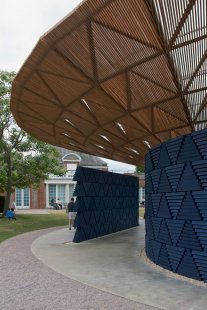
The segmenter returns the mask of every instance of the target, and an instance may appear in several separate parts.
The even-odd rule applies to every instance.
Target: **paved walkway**
[[[139,255],[144,247],[144,223],[141,219],[139,228],[134,228],[110,235],[77,244],[72,243],[72,234],[66,228],[43,236],[35,241],[32,245],[32,251],[39,259],[55,271],[75,280],[128,299],[163,309],[175,310],[176,309],[182,310],[190,309],[197,310],[206,309],[207,301],[207,288],[196,286],[190,283],[171,277],[150,265],[145,263],[144,257]]]
[[[199,287],[181,280],[174,279],[145,263],[140,253],[144,245],[144,224],[142,221],[140,227],[77,244],[72,243],[73,232],[65,228],[40,231],[24,234],[8,240],[0,245],[0,309],[4,310],[13,309],[18,310],[31,309],[45,310],[55,309],[106,310],[121,309],[128,310],[135,309],[177,309],[181,310],[185,309],[198,310],[206,309],[207,299],[207,288]]]
[[[54,229],[45,230],[28,233],[12,238],[0,244],[0,310],[69,310],[67,309],[78,310],[142,310],[140,309],[149,310],[156,308],[151,307],[113,295],[83,284],[67,277],[52,270],[35,257],[31,251],[31,245],[35,239],[48,233],[54,231]],[[56,256],[58,250],[61,255],[61,249],[68,246],[61,244],[56,244],[55,237],[51,244],[54,250],[52,256]],[[70,257],[67,257],[67,262],[63,269],[67,270],[68,265],[71,264]],[[68,231],[60,229],[65,232],[65,236],[68,241]],[[53,237],[60,234],[54,232]]]

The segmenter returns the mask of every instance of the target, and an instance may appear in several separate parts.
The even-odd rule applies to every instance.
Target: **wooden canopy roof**
[[[207,111],[207,87],[206,82],[207,60],[207,15],[206,0],[86,0],[73,12],[42,37],[14,80],[11,102],[11,109],[19,125],[32,135],[51,144],[81,152],[104,157],[132,164],[143,164],[144,155],[148,149],[170,138],[206,127]]]

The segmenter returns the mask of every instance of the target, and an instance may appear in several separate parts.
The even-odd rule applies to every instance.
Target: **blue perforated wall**
[[[203,130],[188,135],[170,140],[156,147],[148,152],[145,159],[146,183],[146,252],[148,257],[155,263],[176,273],[192,278],[207,282],[207,130]]]
[[[77,183],[74,194],[74,196],[77,196],[75,207],[77,214],[74,226],[76,228],[76,232],[73,241],[77,243],[83,241],[109,234],[133,227],[138,225],[138,180],[136,177],[119,174],[81,167],[78,167],[75,174],[74,179]]]

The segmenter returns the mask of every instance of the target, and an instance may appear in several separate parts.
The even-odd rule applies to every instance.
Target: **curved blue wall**
[[[146,183],[146,254],[153,262],[167,269],[179,274],[195,279],[207,282],[207,129],[170,140],[156,147],[148,152],[145,159]]]

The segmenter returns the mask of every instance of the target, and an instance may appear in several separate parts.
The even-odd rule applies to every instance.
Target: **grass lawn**
[[[42,229],[53,227],[68,225],[68,219],[66,213],[60,213],[56,212],[56,213],[36,215],[30,214],[17,214],[17,220],[15,221],[10,221],[9,222],[7,218],[0,219],[0,242],[17,235],[27,232]],[[139,208],[139,216],[143,218],[145,210],[145,208]]]
[[[16,221],[10,221],[9,222],[7,218],[0,219],[0,242],[17,235],[20,234],[31,231],[48,228],[57,226],[61,226],[68,225],[68,219],[66,213],[54,213],[56,214],[52,214],[32,215],[34,214],[29,215],[19,214]]]

